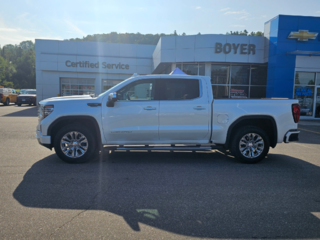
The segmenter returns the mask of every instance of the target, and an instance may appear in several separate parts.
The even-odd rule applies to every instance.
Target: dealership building
[[[151,74],[168,74],[177,67],[189,75],[201,75],[211,77],[213,93],[215,98],[295,98],[300,100],[302,118],[320,118],[320,17],[314,17],[279,15],[264,24],[264,37],[251,36],[211,34],[199,35],[161,37],[157,45],[124,44],[77,41],[36,40],[36,85],[38,101],[48,98],[58,96],[93,94],[99,94],[136,73],[140,75]]]

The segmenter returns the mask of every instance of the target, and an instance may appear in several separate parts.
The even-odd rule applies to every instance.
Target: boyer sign
[[[217,54],[222,53],[227,54],[234,53],[232,54],[251,55],[255,55],[256,53],[256,45],[254,44],[249,44],[231,43],[226,43],[224,44],[217,42],[215,44],[215,53]]]

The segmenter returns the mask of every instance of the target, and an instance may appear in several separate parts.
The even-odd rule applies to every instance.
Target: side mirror
[[[114,107],[114,104],[117,100],[117,94],[115,91],[114,93],[110,93],[108,96],[107,107]]]

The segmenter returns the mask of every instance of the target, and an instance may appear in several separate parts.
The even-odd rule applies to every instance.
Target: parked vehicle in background
[[[17,102],[17,98],[18,94],[17,93],[14,89],[8,88],[0,88],[0,102],[4,104],[5,105],[9,105],[11,103],[15,103]]]
[[[302,116],[306,116],[304,115],[308,116],[312,116],[312,112],[311,109],[305,106],[301,106],[300,116],[301,115]]]
[[[36,105],[36,90],[34,89],[29,89],[25,91],[24,92],[24,93],[19,95],[17,98],[17,105],[20,106],[23,104],[29,104],[31,107],[32,103],[34,105]]]
[[[108,145],[110,150],[177,150],[210,151],[217,148],[229,149],[236,158],[245,163],[255,163],[264,159],[268,152],[270,147],[275,147],[277,143],[298,141],[298,123],[300,115],[300,106],[297,99],[214,99],[213,96],[210,78],[203,76],[173,75],[147,75],[131,77],[96,97],[90,96],[72,96],[44,99],[39,104],[39,122],[36,133],[39,143],[51,149],[53,146],[57,155],[63,160],[70,163],[81,163],[90,160],[102,149],[103,145]]]
[[[23,94],[28,90],[30,89],[20,89],[19,94]]]

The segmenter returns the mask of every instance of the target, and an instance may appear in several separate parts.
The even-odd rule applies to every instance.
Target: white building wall
[[[304,71],[315,72],[319,72],[320,70],[320,56],[296,56],[296,63],[295,68],[296,66],[296,71]]]
[[[246,63],[265,63],[264,54],[264,48],[265,38],[263,37],[250,36],[228,35],[209,34],[207,35],[181,36],[176,36],[162,37],[159,42],[153,55],[154,63],[154,69],[161,63],[190,62],[223,62]],[[216,43],[227,44],[225,43],[236,44],[254,44],[255,46],[255,54],[240,54],[240,45],[236,54],[234,50],[227,54],[223,53],[216,53],[215,45]]]
[[[86,78],[95,79],[95,93],[100,94],[102,90],[102,80],[110,79],[117,80],[123,80],[129,77],[134,73],[143,74],[151,74],[153,70],[153,62],[152,57],[155,47],[154,45],[120,44],[92,42],[72,41],[40,40],[36,39],[36,76],[37,102],[47,98],[54,97],[61,93],[60,84],[60,78]],[[82,61],[88,61],[95,64],[99,62],[99,68],[83,67],[78,66],[76,67],[67,66],[74,62],[79,62]],[[115,66],[111,69],[107,68],[103,68],[102,62],[109,64],[120,64],[129,65],[129,69],[120,69]],[[71,61],[68,63],[65,61]]]

